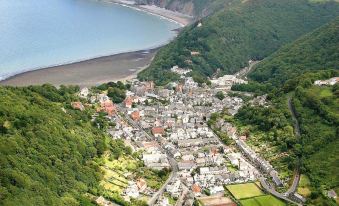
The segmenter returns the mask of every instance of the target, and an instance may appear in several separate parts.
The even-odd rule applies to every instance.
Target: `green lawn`
[[[264,193],[253,183],[248,183],[246,184],[228,185],[227,188],[236,199],[243,199],[258,196],[264,195]]]
[[[306,187],[310,185],[310,181],[308,177],[306,175],[302,174],[300,178],[299,185],[301,187]]]
[[[255,197],[254,199],[258,202],[260,206],[286,206],[286,204],[282,201],[276,198],[271,195],[264,195],[266,196]]]
[[[319,95],[320,98],[329,97],[333,96],[333,93],[331,87],[321,86],[314,86],[310,88],[309,91],[315,94]]]
[[[271,195],[265,195],[263,196],[255,197],[253,198],[240,200],[241,205],[244,206],[286,206],[286,204],[282,201],[276,198]]]
[[[240,202],[242,206],[262,206],[253,198],[248,199],[240,200]]]

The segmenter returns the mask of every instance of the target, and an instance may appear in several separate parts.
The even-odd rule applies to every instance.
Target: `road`
[[[245,78],[250,71],[252,71],[253,67],[258,63],[261,61],[254,61],[248,65],[250,66],[248,67],[247,67],[243,69],[242,69],[236,73],[234,75],[238,77],[239,78]]]
[[[161,195],[163,194],[165,190],[167,185],[177,176],[178,168],[177,163],[174,158],[171,157],[167,154],[169,161],[170,164],[172,168],[172,172],[171,172],[169,177],[159,190],[149,199],[148,204],[149,206],[153,206]]]
[[[300,134],[301,134],[300,130],[300,126],[298,121],[296,117],[296,113],[294,105],[293,105],[291,96],[289,96],[288,99],[288,107],[291,113],[293,121],[294,121],[294,129],[296,138],[300,138]],[[298,158],[298,162],[295,171],[293,182],[291,186],[288,190],[287,193],[290,194],[294,194],[297,189],[300,179],[300,168],[301,162],[300,158]]]
[[[172,169],[171,173],[170,173],[169,177],[162,186],[157,192],[153,194],[153,196],[149,199],[148,204],[150,206],[154,205],[158,199],[164,192],[166,188],[166,187],[177,175],[178,169],[178,165],[175,159],[170,156],[166,151],[165,149],[161,147],[162,152],[166,154],[167,156]],[[123,108],[124,107],[119,106],[119,110],[122,111],[123,111],[124,115],[123,117],[129,122],[129,124],[143,132],[147,139],[151,141],[157,139],[152,135],[148,134],[139,124],[131,119],[127,114],[127,109]],[[160,145],[161,145],[161,142],[158,141]]]
[[[285,194],[285,195],[280,193],[276,191],[274,187],[270,187],[267,183],[265,179],[265,178],[262,177],[259,179],[261,184],[265,189],[267,191],[273,195],[279,198],[292,203],[297,204],[295,200],[299,201],[297,202],[303,202],[303,200],[298,198],[294,196],[295,191],[296,192],[300,179],[300,158],[299,160],[294,173],[294,177],[292,185],[290,187]],[[288,107],[291,113],[293,121],[294,121],[294,129],[296,138],[299,138],[301,133],[300,132],[300,126],[298,121],[296,117],[296,112],[294,107],[292,103],[292,98],[290,97],[292,96],[288,97]]]
[[[261,184],[267,192],[268,192],[276,197],[277,197],[291,203],[299,205],[301,205],[295,201],[289,198],[289,195],[293,195],[294,194],[296,190],[300,179],[299,166],[299,164],[297,168],[295,171],[294,179],[293,183],[287,192],[286,195],[280,193],[276,191],[274,187],[272,187],[268,184],[267,183],[265,178],[264,177],[260,177],[259,180]],[[296,119],[296,132],[299,137],[300,135],[300,131],[298,122]],[[218,137],[214,132],[213,129],[212,131],[214,135],[218,140],[221,145],[225,145]],[[293,109],[293,115],[295,119],[295,116],[293,105],[289,105],[290,108],[293,108],[291,111],[291,113]],[[233,141],[234,140],[238,139],[236,137],[232,137]],[[301,199],[300,202],[302,202]]]
[[[276,197],[277,197],[291,203],[299,205],[301,204],[295,202],[295,201],[290,200],[287,196],[285,196],[282,194],[276,191],[275,190],[274,188],[269,186],[266,181],[264,177],[260,177],[262,178],[259,178],[259,180],[264,189],[268,192]]]
[[[292,118],[295,124],[294,125],[296,138],[297,137],[299,138],[301,133],[300,130],[300,126],[298,121],[296,117],[296,112],[295,108],[292,103],[292,98],[290,97],[288,97],[288,107],[292,115]]]
[[[183,191],[181,195],[178,199],[175,205],[176,206],[182,206],[184,203],[184,199],[187,194],[188,194],[189,188],[185,186],[187,185],[182,184],[183,188]]]
[[[124,116],[123,116],[129,123],[131,125],[143,132],[146,138],[151,141],[155,139],[155,137],[153,137],[146,132],[138,123],[134,121],[129,117],[127,113],[127,109],[122,107],[123,106],[118,106],[119,110],[123,112]]]

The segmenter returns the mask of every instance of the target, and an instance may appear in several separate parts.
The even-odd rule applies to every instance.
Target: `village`
[[[188,71],[175,67],[171,70],[181,75],[181,81],[172,83],[166,87],[156,87],[153,82],[141,82],[135,79],[128,82],[131,86],[127,92],[125,100],[120,104],[114,104],[105,93],[94,94],[87,88],[82,89],[79,95],[93,103],[97,103],[101,106],[98,111],[103,111],[107,113],[107,121],[114,122],[114,126],[107,131],[113,139],[121,139],[135,151],[142,151],[142,161],[146,167],[157,170],[168,169],[172,171],[169,177],[159,190],[150,192],[145,180],[141,179],[135,180],[129,179],[122,195],[127,200],[131,198],[139,198],[146,195],[147,204],[163,206],[170,205],[193,205],[196,200],[205,205],[229,205],[238,205],[237,199],[225,197],[226,186],[243,183],[255,183],[259,185],[259,179],[270,178],[277,188],[283,184],[274,168],[246,145],[246,136],[240,136],[235,126],[228,122],[218,122],[231,140],[235,142],[234,146],[229,146],[223,143],[208,125],[207,123],[213,113],[225,110],[231,115],[235,115],[244,103],[242,98],[235,96],[228,96],[227,94],[233,84],[244,84],[248,82],[230,74],[216,79],[211,80],[211,86],[199,85],[190,77],[186,77]],[[81,110],[84,109],[80,102],[74,102],[73,107]],[[257,99],[263,106],[266,100],[263,96]],[[103,205],[108,205],[109,201],[103,201],[101,196],[99,203]],[[224,94],[223,98],[216,97],[219,92]]]

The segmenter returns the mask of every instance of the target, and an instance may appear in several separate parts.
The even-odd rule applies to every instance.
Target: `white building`
[[[87,98],[89,94],[89,89],[86,87],[84,87],[84,88],[80,90],[80,92],[79,96],[83,98]]]
[[[217,78],[219,79],[215,79],[211,80],[212,85],[215,86],[230,86],[234,84],[247,84],[248,82],[244,80],[240,79],[239,80],[236,76],[232,75],[225,75],[222,77]]]
[[[125,193],[128,197],[137,198],[139,197],[139,193],[138,188],[136,183],[132,181],[130,181],[128,182],[128,186],[125,190]]]

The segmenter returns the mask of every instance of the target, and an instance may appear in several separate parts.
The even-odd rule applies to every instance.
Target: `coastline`
[[[54,65],[21,72],[0,80],[0,85],[19,86],[24,86],[48,83],[58,86],[62,84],[68,85],[73,84],[77,84],[81,86],[91,86],[110,81],[123,81],[137,77],[137,73],[146,68],[151,62],[159,48],[163,46],[162,45],[155,48],[136,51],[125,52],[111,55],[98,57],[66,63],[58,65]],[[186,26],[192,22],[193,18],[177,12],[175,12],[154,6],[140,5],[135,5],[134,1],[118,0],[97,0],[98,2],[119,4],[118,5],[123,6],[163,18],[176,23],[182,27]],[[150,52],[147,54],[144,52]],[[79,79],[80,76],[83,79]]]
[[[81,87],[90,86],[94,86],[111,81],[124,81],[135,78],[139,72],[146,68],[150,63],[159,49],[160,47],[153,49],[136,51],[123,53],[91,59],[73,63],[62,65],[49,67],[31,71],[27,71],[10,77],[4,80],[0,81],[0,85],[7,86],[20,86],[39,85],[47,83],[57,86],[64,85],[78,85]]]
[[[112,3],[116,4],[143,12],[163,18],[176,23],[180,25],[182,27],[184,27],[188,25],[192,22],[194,18],[191,16],[187,15],[177,12],[165,9],[165,8],[158,7],[154,5],[139,5],[135,4],[135,1],[131,0],[96,0],[99,2],[108,3]]]

